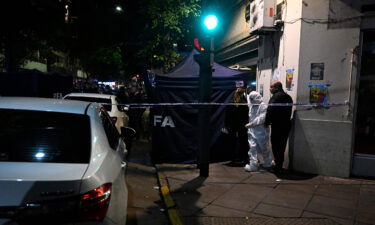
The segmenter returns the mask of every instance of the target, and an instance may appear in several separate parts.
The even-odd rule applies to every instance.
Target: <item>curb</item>
[[[181,218],[176,205],[173,199],[170,194],[168,183],[166,176],[162,172],[157,172],[157,175],[161,193],[164,203],[166,207],[169,220],[172,225],[184,225]],[[156,166],[157,171],[159,170]]]

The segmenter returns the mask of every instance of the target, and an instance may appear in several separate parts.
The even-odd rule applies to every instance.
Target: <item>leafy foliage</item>
[[[199,16],[201,12],[200,0],[105,0],[54,1],[48,0],[20,0],[18,1],[1,1],[0,6],[0,24],[2,28],[0,35],[0,47],[3,51],[9,68],[16,70],[26,59],[33,59],[37,49],[41,57],[49,62],[53,62],[54,52],[59,51],[69,55],[69,61],[80,62],[84,70],[95,76],[114,76],[122,71],[130,75],[145,68],[161,67],[167,70],[173,67],[180,60],[179,52],[190,35],[193,31],[195,18]],[[71,23],[65,23],[65,4],[70,2]],[[121,3],[125,11],[117,13],[114,9],[117,3]]]
[[[122,58],[121,51],[120,47],[114,46],[116,47],[103,47],[81,55],[81,60],[82,66],[86,67],[86,71],[95,76],[99,78],[105,78],[113,77],[121,70],[122,64]]]
[[[0,25],[2,29],[0,33],[0,44],[3,50],[3,54],[5,55],[5,61],[4,63],[7,70],[17,70],[24,62],[27,59],[33,58],[36,50],[44,52],[50,50],[53,45],[54,40],[59,40],[64,39],[58,34],[64,34],[61,32],[57,32],[63,28],[63,16],[59,17],[59,14],[63,15],[63,8],[61,4],[52,4],[39,0],[21,0],[19,1],[1,1],[0,6]],[[61,45],[57,45],[53,46],[58,49]]]
[[[181,42],[193,29],[194,19],[200,15],[200,0],[164,0],[161,2],[158,0],[143,0],[144,4],[149,6],[141,10],[141,14],[148,15],[149,20],[146,21],[144,30],[140,34],[140,39],[145,40],[142,48],[138,52],[138,56],[146,58],[150,66],[159,67],[163,67],[167,70],[174,66],[179,61],[180,57],[178,50],[177,43]]]

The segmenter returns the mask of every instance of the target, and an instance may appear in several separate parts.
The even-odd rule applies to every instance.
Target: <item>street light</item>
[[[117,12],[122,12],[123,11],[122,7],[118,5],[119,6],[115,6],[117,7],[115,8]]]

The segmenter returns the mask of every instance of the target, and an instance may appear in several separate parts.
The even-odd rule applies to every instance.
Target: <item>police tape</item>
[[[259,104],[239,103],[227,103],[207,102],[192,102],[188,103],[139,103],[123,104],[119,104],[101,103],[99,104],[106,105],[113,105],[122,106],[130,108],[149,108],[153,107],[174,106],[233,106],[233,105],[237,106],[241,105],[250,106],[257,106],[261,105],[270,106],[285,106],[314,107],[320,108],[331,107],[342,106],[349,105],[349,102],[337,103],[263,103]]]

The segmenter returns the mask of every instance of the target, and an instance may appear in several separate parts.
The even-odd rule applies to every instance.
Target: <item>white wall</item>
[[[269,88],[271,82],[275,80],[281,81],[287,93],[291,95],[295,103],[309,103],[309,96],[310,92],[309,85],[314,84],[329,84],[328,103],[342,103],[348,100],[353,108],[355,95],[354,90],[357,72],[358,55],[353,55],[353,49],[359,45],[360,31],[358,20],[348,21],[327,25],[328,18],[338,20],[358,16],[358,5],[355,0],[291,0],[287,1],[277,0],[277,3],[284,2],[282,18],[284,24],[281,31],[266,35],[264,44],[258,48],[259,59],[258,64],[257,79],[258,91],[263,86],[264,101],[268,102],[270,97]],[[348,177],[351,169],[353,129],[353,115],[349,113],[347,105],[327,108],[295,107],[294,127],[291,133],[288,147],[291,155],[291,164],[295,170],[304,172],[335,176]],[[218,40],[217,44],[222,47],[229,45],[248,36],[249,28],[244,16],[247,1],[236,1],[228,11],[227,18],[231,18],[227,25],[223,38]],[[318,81],[310,80],[311,63],[324,63],[324,79]],[[290,90],[286,90],[286,72],[289,68],[293,70],[293,85]],[[350,91],[350,84],[352,88],[351,99],[349,99]]]
[[[257,80],[258,91],[262,85],[266,103],[270,99],[269,86],[275,79],[281,81],[286,92],[291,95],[295,103],[310,103],[310,84],[329,84],[328,103],[342,103],[349,101],[352,108],[354,104],[354,93],[349,97],[350,83],[354,88],[356,77],[356,66],[352,63],[358,59],[352,52],[359,44],[360,31],[358,21],[345,21],[345,23],[327,24],[328,18],[340,19],[357,16],[358,11],[352,7],[349,0],[295,0],[284,3],[282,18],[284,22],[282,33],[278,32],[263,36],[265,40],[259,49],[259,56]],[[292,166],[295,170],[310,173],[346,177],[350,176],[352,153],[352,141],[353,133],[352,114],[348,113],[349,106],[344,105],[327,108],[294,107],[294,126],[290,136],[288,149]],[[324,63],[324,80],[310,80],[311,63]],[[293,70],[293,80],[291,90],[286,90],[286,78],[287,70]],[[284,1],[278,0],[277,4]]]
[[[326,21],[330,12],[330,2],[325,0],[303,0],[302,9],[302,16],[307,22],[302,22],[300,42],[300,53],[298,71],[298,85],[297,102],[304,103],[309,102],[309,96],[310,92],[309,85],[314,84],[328,84],[328,102],[333,103],[342,103],[349,100],[349,93],[350,77],[352,70],[355,75],[357,73],[352,67],[352,53],[354,48],[358,46],[359,42],[360,31],[359,27],[353,28],[352,23],[350,28],[342,27],[330,29],[326,23],[312,23],[312,21]],[[344,105],[326,108],[315,108],[297,107],[296,114],[295,129],[293,133],[294,137],[294,141],[291,147],[293,156],[293,168],[299,171],[328,175],[346,177],[350,176],[352,152],[352,117],[348,113],[348,106]],[[324,63],[324,80],[310,80],[311,63]],[[338,7],[331,7],[331,9],[350,11],[350,8],[345,9],[348,5],[343,4]],[[356,16],[352,14],[348,15],[345,16]],[[331,4],[335,2],[331,0]]]
[[[289,1],[282,7],[282,20],[285,22],[282,30],[265,36],[266,41],[259,47],[258,51],[259,59],[258,63],[257,86],[257,90],[261,90],[263,85],[263,96],[264,102],[268,102],[271,96],[269,89],[271,84],[276,81],[280,81],[283,85],[284,90],[291,96],[294,102],[296,102],[298,85],[300,48],[301,21],[297,19],[302,17],[302,1]],[[289,91],[286,88],[286,71],[290,69],[293,70],[293,77],[292,86]],[[284,168],[288,166],[290,162],[288,157],[289,153],[289,143],[288,145],[285,154]],[[284,1],[281,0],[277,0],[276,5]],[[271,57],[273,52],[276,54],[275,57]]]
[[[261,58],[262,51],[271,51],[266,48],[272,48],[272,45],[269,41],[259,48],[260,61],[258,63],[258,72],[257,79],[258,91],[262,84],[264,88],[264,101],[267,102],[270,98],[269,86],[272,82],[278,80],[282,83],[285,91],[292,97],[294,102],[296,101],[298,82],[299,66],[298,68],[300,53],[300,39],[301,21],[297,21],[294,23],[284,23],[283,32],[278,34],[282,36],[276,41],[279,41],[278,55],[273,60],[277,61],[273,63],[278,67],[271,68],[272,58]],[[301,17],[302,1],[289,1],[283,11],[282,20],[287,22],[296,20]],[[286,79],[286,73],[287,69],[294,69],[293,85],[294,85],[290,91],[285,89]],[[271,38],[270,35],[273,35],[273,39],[277,39],[278,35],[277,33],[268,35],[264,38]]]

